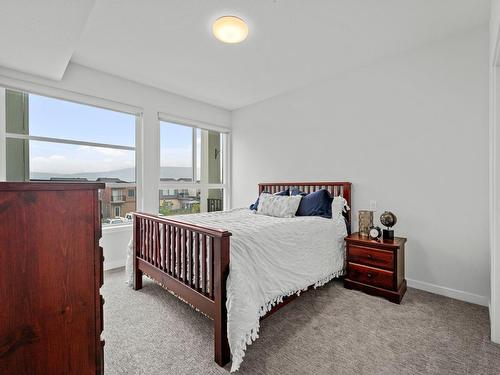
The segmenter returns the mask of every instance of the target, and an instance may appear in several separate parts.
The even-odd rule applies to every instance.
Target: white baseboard
[[[407,285],[410,287],[422,290],[452,298],[484,306],[489,306],[489,297],[479,295],[467,292],[457,290],[425,282],[409,279],[407,279]]]
[[[106,271],[118,268],[125,267],[125,264],[126,260],[124,259],[122,260],[107,262],[105,260],[104,265],[104,270]]]

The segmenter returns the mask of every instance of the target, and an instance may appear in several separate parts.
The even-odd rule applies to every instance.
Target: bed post
[[[138,216],[134,214],[133,229],[133,276],[134,274],[133,286],[134,290],[142,289],[142,279],[143,273],[138,267],[138,259],[137,255],[140,254],[140,249],[141,245],[140,238],[141,238],[140,233],[141,228],[139,220],[142,220]]]
[[[230,248],[230,232],[224,232],[221,237],[214,238],[214,301],[215,305],[214,314],[214,329],[215,333],[214,338],[215,362],[222,367],[230,361],[230,352],[227,334],[226,286],[226,282],[229,272]]]

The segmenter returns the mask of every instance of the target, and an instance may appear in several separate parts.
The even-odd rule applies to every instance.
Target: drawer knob
[[[367,273],[367,276],[368,278],[372,278],[372,274],[371,273]]]
[[[373,255],[372,254],[368,254],[368,258],[372,259],[373,257]]]

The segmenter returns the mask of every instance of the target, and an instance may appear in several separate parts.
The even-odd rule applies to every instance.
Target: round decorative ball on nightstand
[[[382,234],[383,238],[383,239],[387,239],[390,240],[394,239],[394,230],[390,229],[391,228],[397,223],[397,218],[393,213],[389,211],[386,211],[382,213],[380,217],[380,222],[388,229],[384,229]]]

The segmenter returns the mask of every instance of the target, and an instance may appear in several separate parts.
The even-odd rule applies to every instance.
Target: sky
[[[49,137],[135,147],[135,116],[123,113],[51,98],[29,94],[29,135]],[[70,174],[92,172],[102,172],[135,167],[135,151],[76,145],[61,144],[38,141],[30,141],[30,168],[31,172],[56,173],[65,173]],[[161,166],[191,167],[192,151],[192,128],[184,126],[161,122]]]

